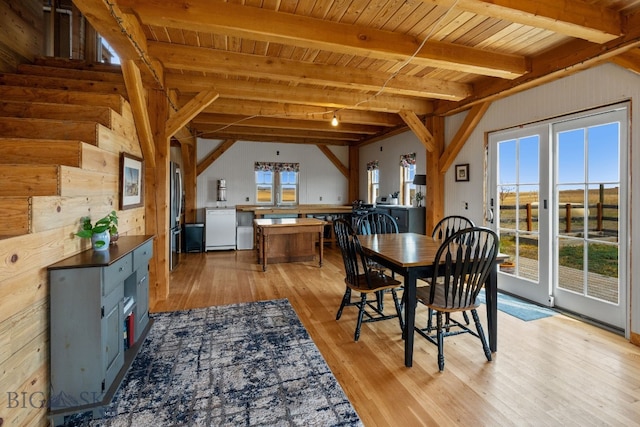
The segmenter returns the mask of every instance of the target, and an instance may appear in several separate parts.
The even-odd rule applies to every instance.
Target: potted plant
[[[92,225],[90,217],[84,217],[81,219],[82,225],[82,229],[74,235],[84,238],[90,238],[92,241],[92,246],[94,250],[107,250],[110,242],[111,242],[111,235],[115,236],[115,241],[118,235],[117,228],[118,220],[116,212],[114,210],[106,216],[98,220]]]
[[[424,196],[422,192],[419,191],[415,193],[416,207],[422,207],[422,201],[424,198]]]
[[[391,204],[395,205],[399,204],[398,199],[400,191],[396,191],[392,193],[391,194]]]

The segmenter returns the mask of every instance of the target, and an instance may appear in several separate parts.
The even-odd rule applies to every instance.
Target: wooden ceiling
[[[146,84],[164,89],[175,111],[198,102],[209,105],[192,117],[186,127],[195,136],[214,139],[360,146],[408,129],[412,122],[430,115],[446,115],[529,88],[610,60],[639,72],[640,66],[640,0],[215,0],[73,0],[76,5],[123,59],[136,61]],[[338,127],[330,124],[334,114],[339,121]]]

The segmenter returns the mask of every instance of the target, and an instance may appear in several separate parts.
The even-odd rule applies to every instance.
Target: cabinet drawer
[[[143,267],[147,270],[146,266],[147,266],[150,259],[151,259],[153,247],[153,241],[149,240],[141,246],[133,251],[133,270],[136,271]]]
[[[102,295],[106,296],[116,287],[123,284],[124,280],[131,275],[133,271],[132,264],[133,256],[129,254],[113,264],[103,269],[103,284]]]

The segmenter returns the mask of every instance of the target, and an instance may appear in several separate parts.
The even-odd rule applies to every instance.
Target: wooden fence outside
[[[604,215],[606,209],[613,209],[617,211],[618,205],[599,203],[587,206],[587,213],[586,217],[589,222],[594,221],[594,228],[589,230],[612,235],[618,235],[618,226],[617,228],[618,217],[608,216]],[[564,233],[570,233],[573,231],[573,223],[581,223],[585,217],[584,213],[584,205],[573,203],[566,203],[564,206],[564,218],[561,217],[561,221],[564,220]],[[502,205],[499,210],[516,210],[516,207],[525,212],[526,231],[534,231],[534,224],[537,220],[538,216],[532,213],[539,208],[532,203],[516,206],[515,205],[509,206]],[[517,222],[514,214],[513,219],[501,217],[501,223]],[[612,222],[616,223],[616,228],[605,228],[606,222]],[[593,208],[595,215],[589,215]],[[574,210],[580,213],[574,216]]]

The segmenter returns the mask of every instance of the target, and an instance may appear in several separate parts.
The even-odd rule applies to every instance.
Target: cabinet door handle
[[[144,282],[147,278],[146,274],[145,276],[144,276],[140,279],[138,283],[140,284]]]

